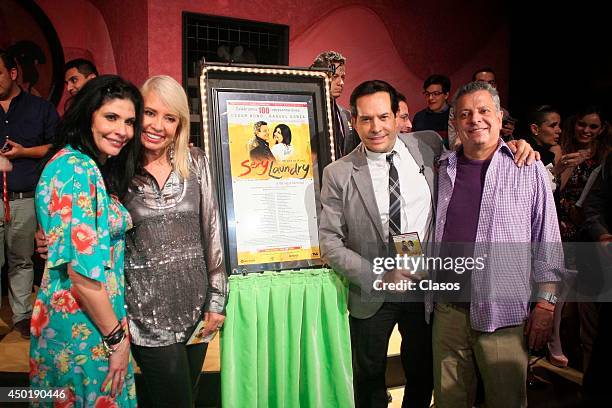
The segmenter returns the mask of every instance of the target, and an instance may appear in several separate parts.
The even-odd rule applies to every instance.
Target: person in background
[[[584,221],[584,217],[580,208],[576,204],[580,198],[591,175],[599,166],[604,158],[611,149],[609,125],[601,108],[597,106],[588,106],[581,109],[564,123],[561,139],[561,145],[562,155],[555,167],[557,178],[557,209],[562,241],[574,243],[583,241],[579,234],[580,228]],[[595,335],[597,330],[598,306],[592,302],[583,302],[578,304],[580,319],[580,334],[583,353],[583,371],[588,368]],[[567,358],[562,352],[560,344],[552,343],[550,348],[551,360],[562,366],[567,364]],[[570,269],[577,270],[577,262],[574,244],[566,252],[566,266]],[[584,280],[578,275],[576,283],[580,285]]]
[[[554,108],[549,105],[542,105],[532,109],[529,113],[528,120],[528,129],[525,138],[532,148],[540,154],[542,162],[549,173],[550,179],[550,183],[553,193],[556,189],[556,178],[555,165],[558,163],[561,156],[561,146],[558,144],[561,132],[561,118],[559,112]],[[557,312],[560,316],[560,307],[557,307]]]
[[[83,88],[65,114],[58,130],[57,141],[36,188],[36,208],[39,223],[48,240],[48,255],[45,270],[32,315],[30,353],[30,383],[33,388],[66,387],[68,391],[66,403],[76,406],[136,406],[135,384],[130,357],[130,347],[124,297],[124,267],[125,233],[131,226],[130,216],[119,200],[126,194],[129,180],[134,173],[140,150],[140,139],[134,136],[141,130],[143,104],[141,95],[136,87],[117,76],[107,75],[92,81]]]
[[[81,88],[90,80],[98,76],[99,75],[96,66],[90,61],[79,57],[78,59],[74,59],[67,62],[64,67],[64,79],[66,90],[71,96],[76,95]]]
[[[32,256],[34,252],[34,236],[36,228],[36,219],[34,193],[40,172],[40,161],[47,153],[52,145],[59,117],[55,108],[50,102],[24,91],[18,84],[18,66],[12,55],[0,49],[0,135],[2,136],[0,154],[4,162],[9,161],[13,171],[0,173],[3,180],[3,203],[0,207],[0,267],[4,265],[5,257],[8,264],[9,301],[13,314],[14,327],[23,338],[30,338],[30,320],[32,312],[32,289],[34,278]]]
[[[550,164],[555,165],[559,160],[561,156],[561,148],[559,144],[561,132],[562,133],[560,112],[550,105],[541,105],[530,111],[528,121],[529,133],[525,138],[535,151],[540,153],[542,163],[546,166]]]
[[[21,89],[30,94],[41,97],[40,93],[35,87],[39,79],[39,74],[37,66],[46,62],[46,58],[44,53],[40,46],[33,42],[28,40],[23,40],[15,43],[8,48],[7,52],[13,56],[17,63],[18,72],[17,77],[17,81]]]
[[[526,139],[534,149],[540,153],[542,162],[548,170],[551,177],[551,186],[553,193],[556,189],[555,168],[561,157],[561,148],[558,143],[562,132],[561,127],[561,119],[559,111],[549,105],[542,105],[530,110],[528,118],[529,134]],[[568,363],[567,357],[563,354],[561,342],[560,329],[564,305],[566,296],[569,289],[568,283],[561,291],[554,313],[553,330],[550,340],[547,345],[548,349],[548,358],[551,364],[560,367],[566,367]]]
[[[438,133],[442,138],[446,147],[448,148],[448,129],[449,111],[450,107],[447,101],[449,97],[451,85],[450,79],[443,75],[435,74],[430,76],[424,81],[423,90],[427,106],[425,109],[416,113],[412,122],[412,131],[432,130]]]
[[[351,116],[350,112],[342,107],[337,101],[344,89],[344,84],[346,72],[346,58],[338,52],[332,50],[323,52],[316,57],[311,66],[317,68],[326,68],[330,69],[331,89],[333,120],[335,159],[338,159],[351,152],[360,142],[351,125]]]
[[[399,93],[397,94],[399,102],[398,107],[398,111],[396,114],[397,125],[399,133],[410,133],[412,130],[412,123],[410,119],[410,114],[409,109],[405,95]]]
[[[596,251],[595,256],[589,254],[589,268],[586,272],[591,275],[590,279],[597,282],[596,292],[602,301],[597,306],[597,332],[593,339],[592,357],[584,373],[583,382],[583,408],[612,406],[612,398],[609,388],[609,368],[612,363],[612,354],[610,346],[612,342],[612,304],[610,300],[612,266],[612,151],[605,158],[602,168],[584,205],[584,211],[585,221],[582,228],[585,238],[598,244],[592,246]]]

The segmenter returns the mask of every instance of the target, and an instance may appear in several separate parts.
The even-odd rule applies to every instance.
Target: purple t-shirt
[[[444,258],[473,257],[474,245],[476,238],[478,226],[480,207],[485,179],[490,160],[470,160],[461,151],[458,155],[456,177],[452,195],[448,207],[440,254]],[[440,271],[439,277],[446,282],[458,282],[461,287],[461,291],[453,291],[444,297],[444,301],[465,302],[465,306],[469,307],[470,295],[470,281],[471,271],[467,270],[460,275],[454,271]]]

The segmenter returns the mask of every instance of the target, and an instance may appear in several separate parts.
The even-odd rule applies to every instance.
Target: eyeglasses
[[[424,91],[423,94],[427,98],[431,96],[437,97],[444,94],[444,92],[438,91],[430,92]]]

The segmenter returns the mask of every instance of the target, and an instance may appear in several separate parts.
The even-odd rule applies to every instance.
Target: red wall
[[[76,58],[85,58],[93,61],[100,73],[117,73],[117,67],[115,59],[115,53],[112,46],[107,24],[98,8],[86,1],[72,0],[36,0],[37,4],[45,13],[55,28],[64,51],[64,57],[66,61]],[[63,112],[63,106],[69,95],[65,92],[59,104],[59,111]]]
[[[107,23],[98,9],[88,1],[70,0],[37,0],[36,2],[45,13],[53,25],[63,47],[66,60],[80,57],[89,58],[95,63],[100,72],[109,73],[116,73],[117,69],[114,51],[110,39]]]
[[[148,41],[147,16],[147,0],[130,0],[128,8],[125,1],[115,0],[35,0],[49,18],[58,34],[63,47],[66,60],[81,57],[91,59],[96,65],[100,73],[117,73],[140,85],[148,76],[147,45]]]
[[[195,2],[188,0],[133,0],[128,3],[120,0],[37,0],[55,25],[65,49],[76,46],[91,50],[96,61],[116,62],[116,72],[140,85],[151,74],[168,74],[181,81],[182,75],[182,10],[290,25],[290,65],[307,66],[320,51],[335,49],[347,56],[347,83],[340,102],[346,105],[351,89],[363,80],[377,78],[388,80],[407,95],[413,114],[424,107],[421,89],[423,80],[433,72],[449,75],[454,88],[469,80],[472,71],[479,66],[490,65],[498,71],[498,80],[503,101],[507,98],[509,54],[508,30],[501,6],[484,0],[477,0],[469,4],[448,0],[421,2],[373,0],[320,0],[287,2],[278,0],[223,0]],[[113,72],[103,68],[101,72]]]
[[[139,86],[148,78],[149,74],[147,51],[150,36],[148,34],[148,0],[90,0],[101,12],[108,26],[117,64],[118,73]],[[177,46],[180,50],[180,41]]]
[[[378,78],[389,80],[402,91],[407,94],[413,114],[425,106],[421,93],[423,80],[432,73],[442,73],[449,76],[455,86],[468,81],[473,70],[480,66],[492,65],[498,72],[502,101],[507,95],[508,65],[508,31],[502,11],[489,1],[476,0],[469,5],[451,0],[432,2],[413,2],[358,0],[320,0],[287,2],[276,0],[254,0],[247,2],[236,0],[197,2],[185,0],[148,0],[149,12],[149,71],[150,75],[166,73],[181,81],[182,75],[181,12],[188,11],[284,24],[290,25],[290,65],[308,66],[320,51],[334,49],[348,56],[346,87],[340,102],[347,105],[349,94],[353,87],[364,80]]]

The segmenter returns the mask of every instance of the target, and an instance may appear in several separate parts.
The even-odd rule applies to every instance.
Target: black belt
[[[19,199],[32,198],[35,196],[35,191],[19,192],[15,192],[9,191],[8,194],[8,199],[11,201]]]

